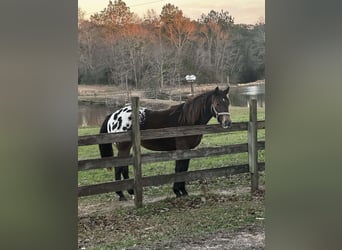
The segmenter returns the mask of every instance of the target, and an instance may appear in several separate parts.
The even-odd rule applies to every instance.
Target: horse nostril
[[[225,121],[222,123],[221,123],[223,128],[227,128],[230,127],[231,123],[231,122],[227,120]]]

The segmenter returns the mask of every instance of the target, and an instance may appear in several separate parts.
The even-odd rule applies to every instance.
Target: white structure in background
[[[194,94],[193,83],[196,79],[196,76],[194,75],[187,75],[186,74],[185,79],[188,83],[189,81],[191,85],[191,95],[192,95]]]
[[[196,76],[194,75],[186,75],[185,78],[188,82],[191,82],[192,80],[192,82],[196,80]]]

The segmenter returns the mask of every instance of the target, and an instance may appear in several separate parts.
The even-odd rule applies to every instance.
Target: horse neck
[[[202,125],[207,124],[212,117],[211,108],[212,103],[211,100],[210,96],[206,96],[206,101],[202,103],[203,106],[199,108],[199,113],[196,117],[192,117],[195,119],[187,119],[185,114],[184,116],[183,121],[183,125]]]
[[[203,108],[204,112],[201,112],[200,118],[199,120],[199,124],[203,125],[208,123],[209,121],[213,116],[211,110],[212,103],[211,98],[207,98],[208,100],[207,99],[207,104]]]

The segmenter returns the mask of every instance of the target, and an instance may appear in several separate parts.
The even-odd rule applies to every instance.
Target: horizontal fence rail
[[[265,149],[265,141],[257,141],[257,129],[265,129],[265,121],[256,121],[256,100],[250,100],[250,117],[249,122],[239,122],[233,123],[229,129],[225,129],[220,125],[201,125],[177,127],[154,129],[136,131],[140,127],[133,123],[136,118],[133,117],[132,131],[119,133],[79,136],[78,141],[78,146],[83,146],[117,142],[132,141],[135,147],[131,156],[127,157],[109,157],[94,159],[78,160],[78,171],[82,171],[121,166],[133,165],[136,178],[83,186],[79,186],[78,191],[78,197],[123,190],[134,189],[136,198],[135,203],[136,207],[142,207],[142,187],[151,186],[156,186],[174,182],[202,180],[206,178],[226,176],[249,172],[251,175],[251,191],[254,192],[258,189],[258,172],[265,170],[265,163],[257,161],[258,150]],[[228,133],[236,131],[246,131],[248,136],[248,142],[246,143],[216,147],[206,147],[193,149],[168,151],[155,153],[140,154],[140,141],[145,140],[180,137],[218,133]],[[241,153],[248,152],[248,163],[244,164],[192,171],[170,174],[154,176],[142,177],[141,172],[141,164],[156,162],[170,161]],[[132,97],[133,109],[138,110],[138,97]]]
[[[211,156],[216,156],[224,154],[231,154],[248,152],[248,143],[243,144],[227,145],[228,146],[202,148],[189,150],[180,150],[170,151],[158,153],[152,153],[142,154],[141,159],[142,163],[161,162],[165,161],[180,160],[192,158],[206,157]],[[133,160],[132,156],[128,157],[108,157],[100,159],[80,160],[78,163],[78,171],[112,167],[131,165],[133,164]],[[265,148],[265,141],[259,141],[257,145],[258,150]]]
[[[177,137],[186,136],[206,134],[219,133],[223,133],[239,131],[243,131],[248,129],[248,122],[235,122],[237,123],[232,123],[231,128],[227,129],[222,128],[222,126],[218,124],[212,125],[199,125],[178,127],[174,127],[155,129],[141,130],[141,140],[157,139]],[[129,132],[124,132],[108,134],[101,134],[93,135],[79,136],[78,141],[78,146],[82,146],[93,145],[97,144],[118,142],[131,141],[132,131],[127,131]],[[265,121],[258,121],[258,129],[265,129]]]
[[[142,187],[153,186],[158,186],[174,182],[189,181],[203,180],[209,178],[227,176],[245,173],[249,172],[249,164],[240,164],[242,165],[229,166],[217,168],[208,169],[192,171],[170,174],[154,176],[142,177]],[[133,179],[126,179],[128,180],[123,180],[104,183],[84,186],[79,187],[78,194],[79,197],[99,194],[118,191],[122,190],[133,189]],[[261,163],[258,163],[258,170],[261,171],[265,170],[265,162]]]

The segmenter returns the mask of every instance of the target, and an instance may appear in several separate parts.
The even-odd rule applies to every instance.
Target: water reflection
[[[265,104],[265,85],[263,84],[261,85],[245,86],[241,86],[232,88],[229,95],[233,106],[248,106],[249,100],[253,98],[257,99],[257,102],[258,106],[263,107]]]
[[[115,110],[115,108],[104,105],[94,104],[84,104],[79,103],[78,110],[78,125],[79,127],[92,126],[100,126],[106,116]]]

